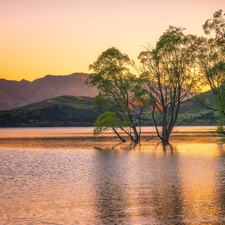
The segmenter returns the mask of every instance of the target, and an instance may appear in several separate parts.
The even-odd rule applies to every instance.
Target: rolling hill
[[[95,111],[93,108],[93,97],[80,97],[69,95],[65,95],[59,97],[53,98],[39,102],[30,104],[17,108],[9,110],[5,110],[0,112],[0,127],[40,127],[44,126],[48,127],[61,126],[92,126],[94,122],[97,118],[103,111],[100,107]],[[216,125],[219,118],[219,113],[205,109],[196,99],[192,98],[185,101],[181,103],[180,111],[177,122],[177,125]],[[154,124],[150,113],[148,113],[149,109],[146,109],[141,119],[141,124],[144,126],[154,126]],[[213,96],[211,92],[206,92],[205,95],[208,101],[212,104],[213,102]],[[159,113],[156,113],[157,120],[160,125],[161,119]],[[132,109],[136,107],[135,105],[132,105]]]
[[[0,111],[0,127],[26,127],[59,126],[92,126],[97,117],[103,112],[100,108],[95,111],[93,108],[93,97],[78,97],[70,95],[62,96],[46,100],[36,103],[32,103],[15,109]]]
[[[176,121],[177,126],[202,126],[217,125],[219,118],[219,114],[218,112],[214,112],[208,109],[207,109],[200,104],[195,97],[186,100],[182,102],[180,108],[178,117],[177,122]],[[154,126],[154,123],[152,119],[150,114],[144,114],[143,119],[143,125]],[[205,98],[209,104],[210,105],[212,106],[214,101],[213,99],[213,95],[211,91],[209,91],[204,93]],[[159,113],[156,113],[156,118],[157,122],[162,125],[162,123],[161,118]]]

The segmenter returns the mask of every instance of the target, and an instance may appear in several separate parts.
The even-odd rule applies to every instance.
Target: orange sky
[[[119,0],[0,0],[0,78],[15,80],[27,79],[31,81],[48,74],[55,75],[67,75],[76,72],[80,72],[89,73],[88,66],[95,61],[100,54],[108,48],[113,46],[125,53],[138,63],[137,58],[138,55],[149,42],[153,47],[155,43],[162,34],[170,25],[184,27],[187,33],[203,35],[202,26],[206,19],[211,18],[213,13],[220,9],[225,10],[225,0]]]

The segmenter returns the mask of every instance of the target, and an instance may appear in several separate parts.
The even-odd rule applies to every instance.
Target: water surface
[[[9,137],[39,137],[54,137],[59,136],[57,137],[68,136],[72,136],[75,134],[83,134],[81,135],[93,133],[93,127],[60,127],[56,128],[52,127],[42,128],[38,127],[32,128],[27,127],[29,128],[0,128],[0,138]],[[200,132],[215,131],[217,127],[213,126],[178,126],[173,129],[174,133],[179,132]],[[143,127],[141,128],[142,132],[155,132],[155,127],[153,126],[149,126],[151,127]],[[161,127],[159,127],[160,131]]]
[[[145,144],[129,150],[123,145],[112,150],[112,145],[118,145],[114,143],[108,144],[100,143],[99,147],[82,148],[73,146],[64,148],[54,144],[47,148],[43,147],[42,138],[36,139],[37,144],[29,147],[23,137],[19,147],[13,144],[5,146],[1,144],[0,151],[0,224],[147,224],[219,224],[225,223],[225,145],[221,142],[212,142],[214,136],[210,134],[198,142],[194,139],[187,142],[183,141],[174,142],[172,150],[168,148],[165,152],[161,145]],[[64,143],[70,139],[63,138]],[[61,139],[57,138],[58,144]]]

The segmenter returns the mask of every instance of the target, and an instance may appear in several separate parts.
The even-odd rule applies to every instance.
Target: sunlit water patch
[[[98,148],[84,149],[80,148],[66,149],[59,148],[55,149],[31,148],[0,148],[0,224],[200,224],[225,223],[225,148],[223,144],[207,143],[181,143],[174,144],[172,149],[163,150],[161,145],[142,146],[132,150],[124,150],[120,147],[117,151]]]

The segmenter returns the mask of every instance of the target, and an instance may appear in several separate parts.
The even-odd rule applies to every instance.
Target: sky
[[[77,72],[90,73],[89,68],[89,64],[93,63],[101,53],[111,47],[115,47],[135,61],[138,67],[137,55],[149,44],[154,47],[160,36],[168,29],[170,25],[185,28],[185,34],[195,34],[199,36],[204,36],[202,26],[207,19],[212,18],[213,13],[221,9],[225,12],[225,4],[224,0],[0,0],[0,78],[11,80],[18,80],[25,79],[31,81],[47,75],[67,75]]]

